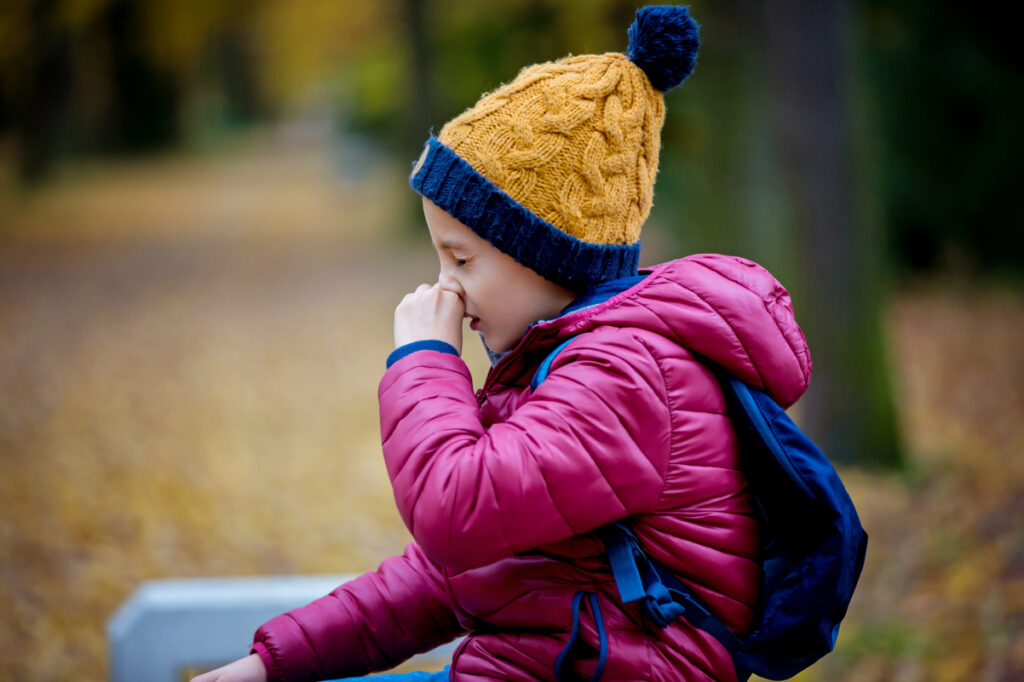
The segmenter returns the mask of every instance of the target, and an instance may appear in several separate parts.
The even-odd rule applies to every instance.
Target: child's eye
[[[465,265],[467,263],[467,259],[461,258],[456,258],[455,260],[455,264],[457,267],[461,267]]]

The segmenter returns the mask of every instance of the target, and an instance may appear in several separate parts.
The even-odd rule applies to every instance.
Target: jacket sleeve
[[[386,372],[379,389],[384,457],[402,518],[428,557],[457,571],[484,565],[504,557],[583,533],[632,514],[654,511],[663,487],[671,431],[664,382],[656,360],[639,339],[618,329],[581,335],[557,356],[547,379],[505,422],[483,427],[469,371],[461,359],[441,353],[421,352],[404,358]]]
[[[451,607],[440,568],[427,559],[413,542],[402,555],[385,560],[379,569],[341,585],[330,594],[303,607],[287,612],[268,621],[255,634],[252,652],[259,654],[267,670],[268,680],[283,682],[316,680],[363,675],[369,672],[391,668],[415,654],[430,650],[463,634]]]

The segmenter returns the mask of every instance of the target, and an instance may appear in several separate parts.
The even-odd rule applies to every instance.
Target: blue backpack
[[[606,546],[615,580],[623,603],[640,601],[643,612],[661,628],[681,617],[715,637],[730,652],[740,681],[753,674],[776,681],[790,678],[832,650],[864,563],[867,538],[852,502],[836,472],[823,453],[768,395],[713,366],[721,384],[738,437],[742,462],[759,517],[762,546],[762,594],[751,629],[742,637],[735,635],[703,605],[698,597],[661,565],[648,557],[626,521],[611,524],[597,531]],[[542,362],[530,385],[534,390],[543,382],[556,355],[573,339],[562,343]],[[579,594],[574,602],[574,627],[579,606]],[[598,618],[596,600],[592,599],[592,608]]]

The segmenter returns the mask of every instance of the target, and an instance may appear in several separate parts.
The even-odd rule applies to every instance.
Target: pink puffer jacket
[[[627,517],[648,553],[692,587],[730,628],[739,633],[748,628],[759,592],[758,535],[737,454],[735,437],[718,383],[697,355],[715,362],[788,407],[804,392],[810,377],[810,357],[786,291],[768,272],[748,260],[718,255],[697,255],[654,268],[641,283],[602,303],[532,326],[518,346],[492,369],[481,392],[474,393],[469,370],[457,356],[422,350],[399,360],[385,373],[379,389],[384,454],[399,509],[415,540],[402,555],[309,605],[271,620],[258,631],[255,645],[274,680],[301,680],[359,674],[390,667],[413,654],[468,632],[451,665],[452,681],[552,681],[554,660],[569,638],[572,596],[582,588],[597,595],[610,646],[602,680],[732,680],[735,676],[729,656],[715,640],[681,620],[662,630],[644,619],[634,605],[622,606],[601,543],[591,531]],[[587,680],[595,670],[599,637],[588,608],[579,619],[587,648],[573,666]],[[546,381],[533,393],[528,386],[538,365],[557,343],[576,337],[556,358]]]

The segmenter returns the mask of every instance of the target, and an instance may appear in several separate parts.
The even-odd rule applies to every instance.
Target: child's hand
[[[252,654],[222,667],[193,678],[190,682],[267,682],[266,670],[258,654]]]
[[[457,293],[444,289],[438,284],[431,285],[420,284],[415,291],[406,295],[396,308],[394,319],[394,338],[396,348],[415,341],[435,339],[449,343],[461,354],[462,331],[462,321],[465,314],[465,307],[462,299]]]

